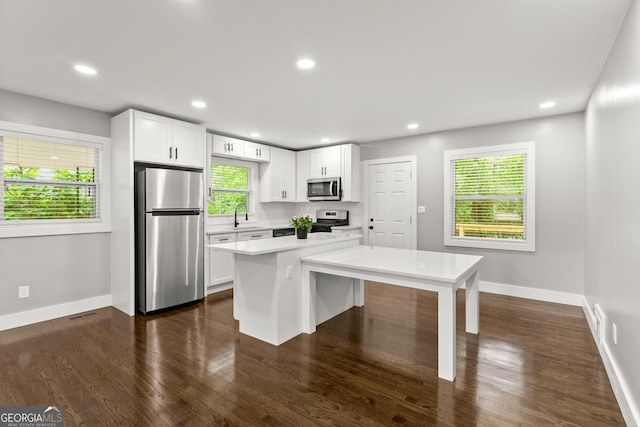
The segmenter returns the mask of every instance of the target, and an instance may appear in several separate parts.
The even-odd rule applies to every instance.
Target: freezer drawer
[[[144,267],[141,272],[144,276],[139,278],[139,283],[144,285],[138,287],[138,309],[144,313],[174,306],[203,298],[204,294],[204,280],[203,245],[204,233],[203,214],[195,215],[154,215],[150,213],[145,213],[145,258]]]

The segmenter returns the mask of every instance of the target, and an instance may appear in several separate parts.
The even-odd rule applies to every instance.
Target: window
[[[257,171],[257,167],[255,163],[217,158],[213,158],[211,165],[211,188],[210,199],[208,203],[208,213],[211,215],[233,215],[236,209],[240,205],[245,205],[239,207],[238,212],[245,213],[245,206],[248,214],[254,214],[255,210],[254,208],[253,195],[256,187]]]
[[[445,151],[444,155],[445,173],[445,189],[444,245],[457,246],[496,249],[528,251],[535,251],[535,143],[530,142],[477,148]]]
[[[104,214],[104,204],[107,198],[104,192],[109,190],[103,184],[103,162],[106,138],[96,137],[68,132],[0,122],[0,164],[2,171],[0,178],[2,193],[0,200],[0,237],[12,237],[26,235],[59,234],[108,231],[108,218]]]

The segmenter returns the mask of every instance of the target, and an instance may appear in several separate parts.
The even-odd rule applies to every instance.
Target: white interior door
[[[414,216],[416,201],[416,189],[413,176],[414,162],[410,161],[399,161],[386,163],[371,163],[366,166],[367,182],[365,217],[365,232],[368,238],[368,245],[413,249],[416,249],[416,230]]]

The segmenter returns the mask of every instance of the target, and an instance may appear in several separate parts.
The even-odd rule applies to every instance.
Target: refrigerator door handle
[[[152,216],[167,216],[188,215],[198,215],[202,212],[198,209],[186,208],[184,209],[152,209],[151,212]]]

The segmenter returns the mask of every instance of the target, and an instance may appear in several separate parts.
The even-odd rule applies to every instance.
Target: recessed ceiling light
[[[203,101],[199,100],[193,100],[191,104],[193,107],[201,109],[206,108],[207,104]]]
[[[74,66],[75,70],[81,73],[88,75],[96,75],[97,73],[96,69],[93,68],[89,66],[80,64],[78,64]]]
[[[323,143],[329,143],[330,141],[330,139],[326,138],[322,138],[321,141]]]
[[[418,128],[418,124],[414,123],[407,125],[407,128],[410,129],[416,129]]]
[[[311,59],[305,58],[297,61],[297,64],[298,68],[303,69],[311,69],[315,67],[315,61]]]
[[[554,101],[549,101],[547,102],[541,103],[539,106],[540,109],[546,109],[554,107],[556,104],[556,102]]]
[[[252,132],[254,133],[251,133],[251,137],[257,138],[260,137],[260,133],[256,132]]]

